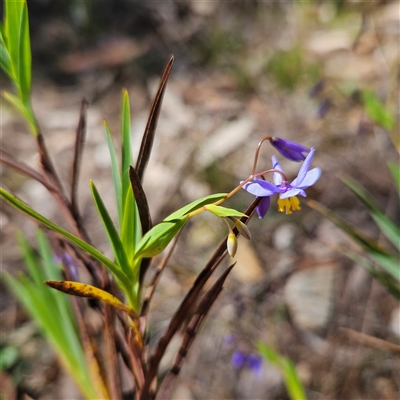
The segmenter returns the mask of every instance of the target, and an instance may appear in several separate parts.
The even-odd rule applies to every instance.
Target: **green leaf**
[[[164,221],[169,221],[174,220],[180,218],[189,213],[201,208],[202,207],[208,204],[213,203],[226,197],[226,193],[219,193],[203,197],[192,202],[178,210],[173,213],[167,217]]]
[[[129,263],[123,246],[121,240],[108,212],[98,192],[96,187],[92,181],[90,181],[90,186],[93,198],[97,208],[99,214],[102,220],[108,236],[110,242],[112,246],[117,263],[122,270],[126,276],[131,277],[131,271]]]
[[[21,94],[21,98],[25,104],[29,103],[31,88],[31,52],[30,45],[29,26],[27,5],[24,1],[21,14],[21,23],[19,39],[19,83]]]
[[[0,349],[0,371],[6,370],[12,367],[16,362],[18,358],[19,353],[17,348],[13,346],[7,346]]]
[[[127,198],[125,202],[125,208],[123,213],[123,217],[121,229],[121,240],[126,252],[128,261],[131,265],[134,255],[137,244],[136,235],[136,226],[139,222],[140,225],[140,219],[136,209],[137,209],[132,188],[130,188],[127,193]]]
[[[362,98],[365,110],[368,116],[372,121],[386,129],[390,131],[395,127],[396,121],[394,114],[385,107],[381,100],[377,97],[375,93],[369,90],[363,90],[362,93]]]
[[[56,231],[76,245],[88,253],[112,272],[126,290],[129,290],[129,280],[127,277],[119,267],[100,252],[92,246],[69,232],[60,227],[35,211],[26,204],[2,188],[0,188],[0,197],[2,198],[15,208],[52,230]]]
[[[204,209],[220,217],[244,217],[247,215],[234,209],[213,205],[215,204],[211,204],[209,205],[204,206]]]
[[[335,249],[351,259],[357,264],[366,269],[372,275],[396,298],[400,301],[400,285],[393,278],[393,277],[383,272],[378,271],[375,267],[373,263],[365,257],[347,248],[340,247]]]
[[[11,62],[11,59],[9,53],[5,47],[1,44],[0,45],[0,66],[3,70],[10,78],[10,79],[14,81],[15,79],[13,73]]]
[[[397,190],[400,197],[400,165],[398,162],[397,164],[393,163],[389,163],[389,168],[393,177],[395,184]]]
[[[22,12],[25,2],[24,0],[19,1],[9,0],[5,0],[4,5],[4,26],[3,37],[5,45],[8,50],[14,70],[14,75],[18,80],[19,76],[18,72],[19,58],[19,39],[20,35],[21,23]]]
[[[307,399],[304,388],[293,363],[289,358],[282,356],[264,343],[259,341],[257,344],[257,348],[261,355],[269,362],[273,365],[280,369],[284,377],[284,382],[290,398],[293,400],[305,400]]]
[[[369,252],[368,254],[370,257],[372,259],[387,272],[391,275],[398,281],[400,282],[400,266],[399,257],[395,255],[391,256],[384,255],[380,253]]]
[[[370,254],[380,254],[384,256],[394,256],[391,252],[382,246],[376,241],[367,236],[363,232],[349,224],[346,220],[336,214],[320,203],[313,200],[308,200],[307,203],[308,206],[316,210],[322,214],[346,233],[359,244]]]
[[[44,285],[43,280],[47,278],[46,274],[51,270],[51,275],[61,279],[61,272],[53,259],[53,254],[46,238],[39,230],[38,237],[40,253],[45,259],[34,256],[33,251],[21,233],[20,240],[23,246],[25,261],[29,262],[29,273],[35,277],[33,282],[23,275],[16,279],[7,274],[4,277],[7,284],[14,294],[27,310],[31,316],[39,326],[62,359],[67,369],[75,379],[86,396],[95,396],[96,392],[92,385],[86,366],[83,350],[75,326],[75,321],[71,312],[71,305],[68,298],[50,290]],[[37,277],[44,278],[40,282],[36,283]]]
[[[367,208],[370,214],[382,232],[393,244],[400,251],[400,228],[397,226],[380,210],[371,194],[364,189],[363,186],[350,177],[347,177],[342,179],[342,180],[353,192],[363,203]]]
[[[127,193],[131,186],[129,176],[129,168],[132,163],[131,136],[131,128],[130,105],[128,92],[125,89],[122,94],[122,112],[121,116],[122,152],[122,164],[121,168],[122,184],[122,190],[121,194],[122,198],[122,210],[125,210],[125,202],[127,198]]]
[[[30,129],[35,136],[39,133],[37,122],[29,105],[25,104],[16,96],[8,92],[3,92],[3,97],[8,101],[20,112],[27,122]]]
[[[155,256],[162,252],[187,221],[188,217],[183,216],[179,219],[171,220],[165,220],[155,226],[149,231],[146,233],[139,243],[137,251],[134,259],[143,258],[150,258]]]
[[[121,227],[122,223],[122,217],[123,213],[122,206],[121,180],[120,172],[119,170],[118,159],[110,130],[108,125],[106,121],[103,121],[104,126],[111,160],[111,168],[114,187],[115,192],[118,215],[119,226]]]

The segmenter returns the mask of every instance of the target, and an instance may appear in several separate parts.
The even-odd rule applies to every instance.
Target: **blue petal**
[[[313,168],[312,170],[308,171],[305,177],[301,183],[302,184],[296,187],[298,187],[302,189],[305,189],[315,184],[320,177],[321,175],[321,169],[317,167],[318,168]]]
[[[300,169],[297,177],[291,184],[291,186],[300,186],[308,171],[312,161],[313,156],[315,152],[315,148],[312,148],[306,158]]]
[[[270,197],[263,197],[256,209],[258,215],[260,219],[263,219],[267,212],[269,208],[270,204]]]
[[[277,173],[273,173],[273,180],[275,185],[279,186],[282,182],[283,179],[281,174]],[[282,173],[283,171],[283,170],[275,156],[272,156],[272,163],[273,169],[276,169],[281,171]]]
[[[306,197],[306,192],[305,194],[304,190],[297,188],[293,188],[288,190],[287,191],[279,196],[280,199],[286,199],[284,198],[294,197],[298,195],[300,195],[304,197]]]
[[[269,182],[255,178],[254,181],[248,183],[243,186],[243,189],[256,196],[261,197],[271,196],[276,193],[280,191],[276,186]]]
[[[303,161],[306,157],[301,153],[308,153],[309,149],[297,143],[285,140],[277,137],[273,137],[270,142],[282,155],[290,160],[295,161]]]

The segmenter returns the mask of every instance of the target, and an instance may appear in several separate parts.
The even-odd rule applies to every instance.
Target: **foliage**
[[[371,194],[361,185],[356,181],[349,177],[344,177],[343,181],[364,205],[384,236],[392,243],[394,250],[381,245],[381,244],[367,236],[363,232],[351,225],[341,217],[335,214],[320,203],[310,200],[308,204],[330,220],[335,224],[360,245],[364,252],[358,253],[346,248],[339,248],[338,250],[345,254],[367,270],[395,297],[400,301],[400,266],[399,262],[400,252],[400,227],[393,222],[381,209]],[[390,167],[397,191],[399,188],[399,167],[391,163]]]
[[[252,238],[246,225],[264,198],[262,217],[266,215],[265,199],[275,193],[287,190],[282,185],[288,180],[280,170],[280,182],[268,183],[274,190],[255,198],[244,212],[220,205],[256,178],[275,171],[256,172],[259,148],[264,141],[273,142],[283,156],[292,161],[306,160],[300,170],[304,176],[310,165],[314,151],[296,143],[265,136],[258,145],[251,174],[230,192],[213,194],[198,199],[182,207],[157,224],[153,225],[146,195],[142,185],[144,174],[151,152],[164,93],[174,60],[172,56],[166,65],[151,107],[137,160],[133,160],[131,149],[130,103],[128,92],[123,89],[121,105],[120,162],[107,121],[104,127],[111,160],[111,170],[118,213],[117,223],[114,222],[94,182],[90,181],[91,194],[113,251],[113,260],[107,257],[92,245],[77,204],[77,188],[85,134],[87,101],[83,100],[75,141],[75,151],[72,166],[72,191],[67,194],[56,172],[31,106],[31,61],[27,2],[5,0],[4,28],[1,29],[0,64],[15,86],[17,94],[5,93],[5,97],[20,111],[35,137],[39,158],[40,171],[35,170],[4,152],[0,152],[0,161],[43,184],[56,201],[66,217],[70,229],[65,229],[39,213],[4,188],[0,188],[0,197],[16,209],[31,218],[47,231],[51,241],[47,241],[44,231],[38,231],[37,238],[39,253],[38,257],[21,234],[20,243],[28,272],[17,277],[6,275],[6,281],[14,294],[27,310],[56,350],[62,362],[75,379],[86,398],[122,399],[122,390],[119,384],[119,354],[132,374],[135,386],[134,397],[142,400],[155,397],[168,398],[171,394],[181,366],[205,317],[216,300],[233,265],[229,266],[212,284],[208,281],[228,252],[233,258],[237,245],[237,235]],[[161,274],[171,255],[179,233],[188,220],[203,212],[210,212],[226,224],[228,232],[226,237],[203,268],[180,304],[161,337],[150,352],[147,342],[149,304]],[[169,343],[181,331],[181,327],[185,327],[180,349],[172,367],[157,387],[155,383],[161,360]],[[143,281],[152,259],[172,244],[150,282],[148,293],[142,297]],[[101,315],[104,329],[99,339],[88,325],[84,314],[92,307]],[[90,283],[81,282],[81,267],[87,271]],[[63,267],[53,259],[55,253],[61,258]],[[57,291],[75,296],[72,305],[70,299]],[[301,186],[301,196],[312,183]],[[104,347],[104,355],[98,352],[96,347]],[[96,299],[95,306],[85,299]]]
[[[257,347],[259,352],[265,359],[267,361],[278,368],[283,375],[286,388],[288,392],[289,396],[292,400],[306,400],[307,398],[302,384],[295,367],[292,361],[287,357],[281,355],[275,351],[270,347],[266,344],[262,342],[258,342]]]

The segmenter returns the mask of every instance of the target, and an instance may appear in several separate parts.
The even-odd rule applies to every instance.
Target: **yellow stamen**
[[[300,203],[299,199],[296,197],[293,197],[289,198],[293,211],[294,210],[301,210]]]
[[[286,212],[286,214],[292,214],[292,211],[301,210],[300,203],[299,199],[296,197],[289,197],[291,198],[279,199],[278,200],[278,211],[281,212]]]

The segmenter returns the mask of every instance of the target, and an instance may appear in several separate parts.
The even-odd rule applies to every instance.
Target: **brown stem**
[[[196,311],[192,317],[187,327],[179,350],[172,367],[163,381],[156,397],[157,400],[168,400],[171,396],[174,386],[187,354],[191,347],[201,325],[221,291],[224,283],[228,275],[234,266],[234,264],[226,269],[225,271],[212,287],[203,297]]]
[[[76,130],[76,134],[74,150],[74,155],[72,164],[71,177],[71,210],[76,219],[80,219],[80,215],[78,207],[77,199],[78,181],[81,164],[82,156],[84,145],[86,133],[86,112],[89,102],[84,98],[81,103],[81,107],[79,120],[78,125]]]
[[[262,138],[258,144],[255,155],[254,160],[253,166],[252,170],[251,175],[255,175],[254,174],[256,170],[259,154],[262,143],[267,140],[271,141],[272,139],[272,137],[270,136],[264,136],[266,137]]]
[[[225,238],[211,257],[199,275],[172,318],[169,325],[157,344],[148,364],[148,371],[146,375],[145,384],[140,398],[144,400],[148,399],[150,387],[157,373],[159,364],[164,353],[172,338],[180,328],[198,297],[202,289],[211,275],[221,262],[227,253],[226,242],[227,238]],[[246,224],[251,218],[262,198],[256,198],[244,213],[248,216],[239,219]],[[239,233],[235,227],[233,231],[237,237]]]

